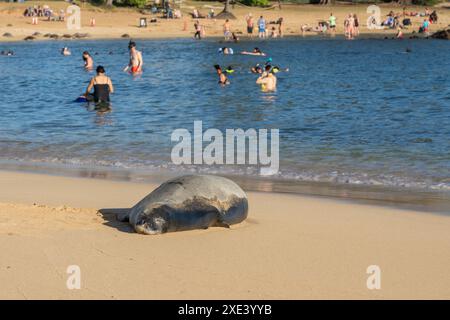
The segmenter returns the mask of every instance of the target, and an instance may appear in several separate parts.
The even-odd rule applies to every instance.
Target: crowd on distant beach
[[[47,5],[40,6],[40,5],[29,6],[24,12],[23,15],[26,17],[32,17],[34,18],[43,17],[48,19],[49,20],[65,21],[65,10],[61,9],[58,14],[52,9]]]
[[[428,33],[430,25],[438,22],[438,16],[435,10],[431,11],[427,7],[424,12],[420,12],[408,11],[406,7],[401,12],[397,13],[390,11],[382,21],[368,21],[380,29],[397,29],[397,38],[403,38],[403,29],[408,29],[412,24],[411,18],[415,17],[424,18],[420,25],[418,30],[411,32]],[[253,38],[255,35],[261,39],[284,37],[284,18],[281,17],[274,21],[267,21],[262,15],[256,20],[250,12],[245,18],[247,37]],[[331,12],[328,18],[320,21],[314,26],[307,24],[301,24],[300,29],[301,34],[304,35],[309,32],[315,32],[313,33],[335,35],[336,33],[338,18]],[[345,18],[343,22],[344,36],[350,40],[355,39],[360,33],[360,21],[358,17],[355,13],[350,13]],[[198,39],[204,38],[206,34],[205,27],[200,21],[201,18],[215,18],[213,9],[208,15],[202,15],[195,9],[192,15],[195,19],[194,24],[195,33],[193,38]],[[231,20],[227,19],[223,25],[223,36],[225,41],[232,41],[237,42],[239,39],[238,32],[234,31]]]

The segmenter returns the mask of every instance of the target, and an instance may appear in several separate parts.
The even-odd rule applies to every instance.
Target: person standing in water
[[[91,56],[88,51],[84,51],[82,55],[82,56],[84,63],[84,68],[87,70],[92,70],[94,65],[93,58]]]
[[[218,77],[219,75],[219,79],[218,83],[221,85],[226,85],[230,84],[230,83],[227,77],[223,72],[219,64],[214,66],[215,67]]]
[[[264,92],[271,92],[276,91],[277,79],[275,75],[271,71],[271,66],[267,65],[265,69],[266,70],[256,81],[257,84],[261,86],[261,90]]]
[[[110,93],[113,93],[114,91],[113,85],[111,79],[105,75],[105,70],[103,66],[98,66],[96,69],[97,75],[92,78],[86,90],[85,96],[86,98],[90,95],[90,91],[94,88],[93,98],[95,103],[103,102],[110,103]]]
[[[124,71],[130,70],[133,74],[142,72],[142,68],[143,62],[142,53],[136,49],[136,43],[132,41],[130,41],[128,47],[130,54],[130,61],[127,67],[124,68]]]

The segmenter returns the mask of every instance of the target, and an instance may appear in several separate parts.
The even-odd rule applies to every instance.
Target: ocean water
[[[237,55],[225,56],[218,54],[218,48],[224,45],[217,41],[167,40],[137,41],[145,60],[144,73],[136,78],[122,71],[128,61],[126,40],[102,41],[0,43],[0,50],[13,49],[17,55],[10,57],[0,56],[0,164],[40,163],[66,166],[97,167],[144,172],[212,172],[259,178],[259,169],[253,166],[177,166],[171,163],[171,132],[179,127],[193,131],[194,120],[203,120],[203,129],[214,128],[224,131],[228,128],[280,129],[280,169],[277,175],[263,178],[303,183],[325,183],[335,185],[395,187],[404,190],[423,190],[449,193],[450,187],[450,42],[434,40],[360,40],[356,41],[290,38],[273,41],[244,41],[238,44],[227,44],[237,52],[258,46],[273,59],[273,64],[290,70],[278,74],[278,91],[271,94],[261,92],[255,83],[256,76],[249,72],[249,68],[257,63],[264,63],[266,58]],[[87,111],[84,105],[72,102],[84,90],[94,73],[83,71],[81,56],[83,50],[92,52],[96,66],[102,64],[114,82],[116,93],[112,96],[113,112],[102,115]],[[217,63],[225,66],[232,65],[236,71],[231,77],[231,86],[219,87],[213,65]],[[72,56],[64,57],[58,52],[65,44],[72,50]]]

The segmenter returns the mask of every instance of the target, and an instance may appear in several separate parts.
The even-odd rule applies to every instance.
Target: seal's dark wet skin
[[[159,234],[169,232],[182,231],[198,229],[206,229],[210,227],[221,227],[228,228],[232,225],[239,223],[247,218],[248,210],[248,201],[245,192],[236,184],[232,181],[223,177],[207,175],[191,175],[176,178],[164,183],[137,204],[129,211],[115,211],[119,220],[124,221],[128,218],[130,223],[138,233],[147,234]]]

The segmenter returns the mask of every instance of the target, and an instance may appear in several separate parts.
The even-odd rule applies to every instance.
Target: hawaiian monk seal
[[[212,226],[228,227],[233,224],[239,223],[246,219],[248,212],[248,202],[246,194],[237,184],[230,180],[222,177],[209,175],[187,175],[170,180],[164,183],[135,205],[126,216],[118,218],[123,221],[128,220],[138,233],[147,234],[158,234],[169,232],[197,229],[205,229]]]

